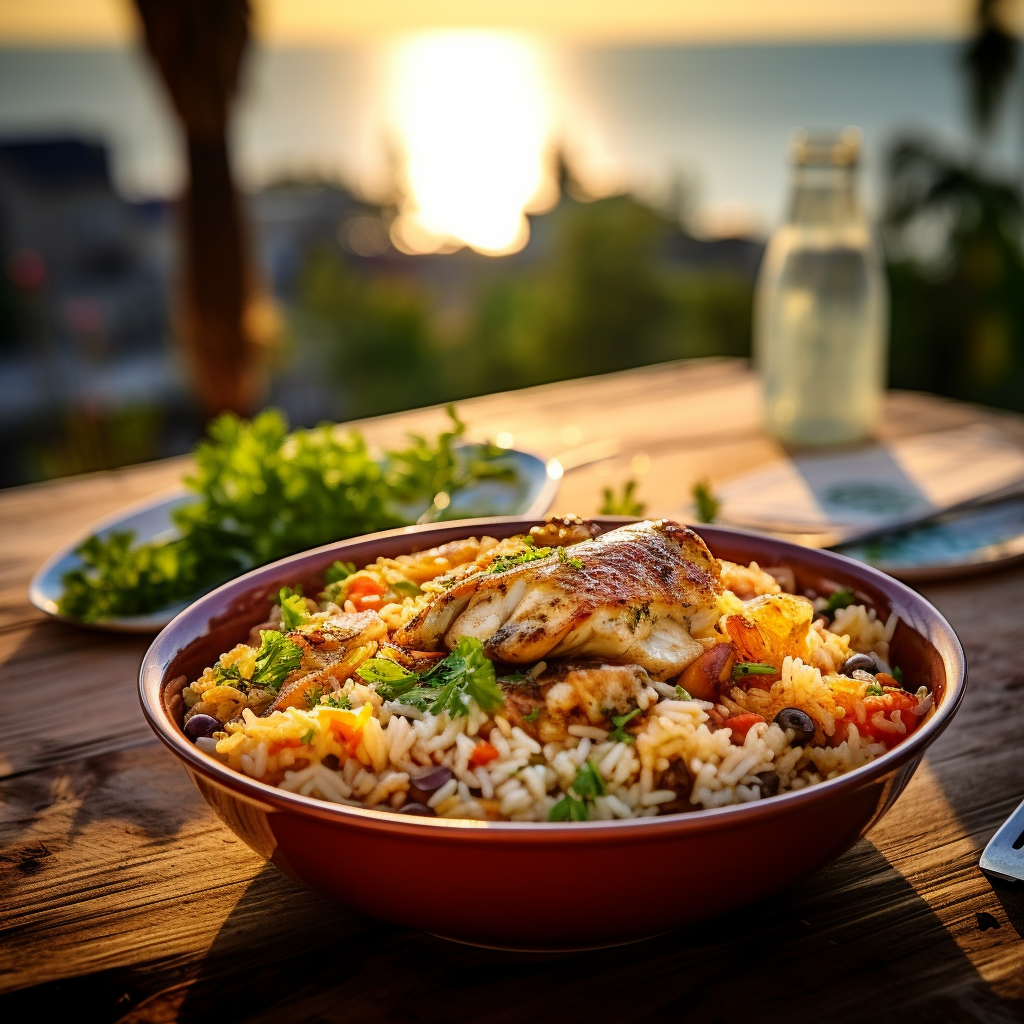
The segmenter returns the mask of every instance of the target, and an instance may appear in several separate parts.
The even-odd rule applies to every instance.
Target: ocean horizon
[[[787,190],[786,139],[791,128],[837,129],[853,123],[864,131],[862,187],[869,210],[878,211],[887,152],[897,138],[913,135],[935,139],[956,150],[980,152],[969,123],[959,44],[948,41],[615,47],[556,47],[541,43],[558,143],[584,174],[592,169],[611,185],[658,200],[680,182],[710,233],[765,233],[782,213]],[[282,177],[324,177],[371,195],[385,190],[395,144],[382,117],[380,53],[368,48],[255,48],[248,60],[234,128],[233,145],[240,181],[252,190]],[[129,48],[0,48],[0,139],[77,135],[107,144],[116,186],[130,199],[173,196],[181,180],[181,158],[174,125],[158,82],[140,52]],[[984,158],[1007,175],[1017,173],[1024,151],[1021,91],[1016,83]]]

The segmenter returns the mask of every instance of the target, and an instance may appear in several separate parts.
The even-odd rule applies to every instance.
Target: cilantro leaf
[[[876,682],[867,684],[865,691],[865,696],[884,696],[884,690],[882,686]]]
[[[301,593],[301,588],[294,591],[290,588],[284,587],[280,590],[278,602],[282,611],[282,624],[285,630],[291,631],[308,622],[310,618],[307,608],[305,599]]]
[[[432,668],[424,677],[426,683],[441,683],[441,691],[429,709],[435,715],[447,710],[452,717],[468,713],[467,701],[472,698],[482,710],[489,712],[500,710],[504,705],[504,696],[497,683],[493,663],[484,655],[482,642],[474,637],[461,637],[450,655]]]
[[[898,666],[893,666],[892,671],[892,676],[902,688],[903,684],[904,676],[902,669]]]
[[[676,685],[675,690],[675,699],[682,701],[689,701],[693,699],[690,693],[680,685]]]
[[[625,731],[624,726],[635,717],[641,713],[641,709],[637,708],[626,714],[612,718],[612,722],[617,727],[609,734],[608,739],[615,742],[635,743],[635,738],[630,734]]]
[[[329,584],[341,581],[346,579],[357,571],[355,564],[351,562],[346,562],[338,560],[333,563],[325,572],[325,583]]]
[[[549,811],[549,821],[555,822],[564,821],[589,821],[589,806],[596,797],[607,794],[607,786],[595,766],[588,760],[578,768],[575,778],[569,790]]]
[[[577,799],[570,795],[566,794],[550,809],[548,818],[549,822],[560,822],[568,820],[576,822],[589,820],[589,812],[585,802]]]
[[[261,645],[257,652],[254,672],[249,681],[250,686],[277,692],[286,677],[301,666],[302,650],[298,645],[275,630],[261,630]]]
[[[823,610],[825,614],[831,616],[840,609],[845,608],[853,604],[855,600],[855,596],[852,591],[845,589],[834,592],[829,598]]]
[[[322,705],[335,709],[346,710],[351,710],[351,702],[349,696],[344,694],[331,694],[323,700]]]
[[[587,760],[578,770],[572,788],[578,796],[584,799],[592,799],[607,793],[607,787],[601,775],[591,761]]]
[[[377,657],[366,660],[356,671],[356,673],[364,682],[374,684],[376,692],[386,701],[400,700],[404,703],[409,703],[403,699],[420,681],[420,677],[390,659]]]
[[[449,655],[423,675],[410,672],[389,659],[371,658],[356,671],[364,681],[374,684],[376,690],[385,700],[394,701],[438,715],[446,711],[453,718],[468,714],[471,699],[483,710],[489,712],[500,710],[504,705],[504,697],[497,682],[493,664],[483,653],[483,644],[475,638],[463,637]]]
[[[323,687],[318,684],[314,684],[306,693],[306,701],[307,709],[311,710],[317,706],[323,693]]]

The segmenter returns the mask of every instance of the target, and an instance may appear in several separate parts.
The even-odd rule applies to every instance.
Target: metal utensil
[[[1022,802],[997,831],[986,847],[980,859],[981,869],[1000,878],[1012,881],[1024,881],[1024,802]]]

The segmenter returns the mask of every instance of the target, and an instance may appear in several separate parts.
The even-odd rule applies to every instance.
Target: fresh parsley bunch
[[[468,457],[457,448],[466,427],[449,407],[452,426],[433,441],[411,434],[408,447],[374,456],[358,431],[340,435],[328,424],[289,433],[284,414],[270,409],[247,421],[226,413],[210,424],[209,437],[194,451],[195,471],[184,480],[197,500],[175,511],[174,520],[180,536],[170,541],[136,543],[131,531],[90,538],[77,550],[84,566],[64,574],[60,613],[87,622],[120,616],[144,614],[193,597],[242,572],[293,553],[339,539],[409,524],[441,491],[450,495],[487,477],[504,477],[510,473],[501,449],[485,447]]]

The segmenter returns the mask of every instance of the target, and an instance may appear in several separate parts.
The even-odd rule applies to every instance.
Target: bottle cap
[[[810,131],[800,128],[793,129],[789,134],[789,152],[792,163],[797,166],[818,167],[847,167],[854,166],[858,163],[863,134],[860,129],[854,126],[848,126],[840,132],[828,131]]]

